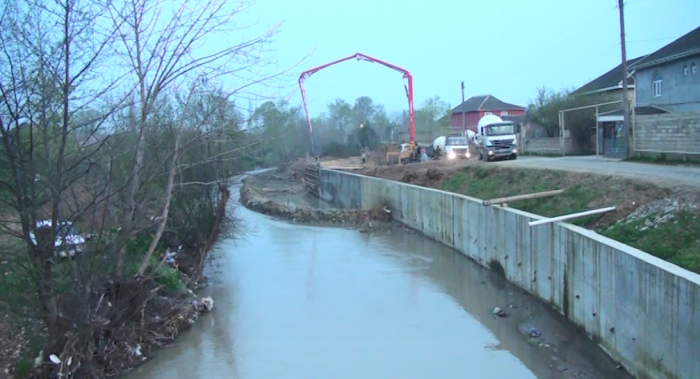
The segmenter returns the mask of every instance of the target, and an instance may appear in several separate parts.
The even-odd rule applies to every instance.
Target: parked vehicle
[[[458,158],[458,157],[463,159],[471,157],[469,136],[440,136],[433,141],[433,151],[439,148],[448,160],[452,160]]]
[[[61,221],[56,231],[54,246],[55,246],[54,254],[61,258],[71,258],[83,252],[85,248],[85,242],[86,238],[79,234],[76,230],[71,221]],[[52,220],[44,220],[37,222],[36,230],[49,230],[52,224]],[[30,232],[30,237],[35,246],[37,243],[35,232]]]
[[[478,132],[476,136],[476,147],[479,159],[480,160],[488,161],[502,158],[513,159],[517,159],[518,154],[517,143],[517,133],[519,133],[518,127],[512,121],[503,121],[500,117],[493,115],[485,115],[478,121]]]

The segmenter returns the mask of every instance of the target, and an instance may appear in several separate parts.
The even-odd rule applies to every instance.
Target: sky
[[[529,0],[450,1],[362,0],[345,1],[309,0],[299,2],[276,0],[258,0],[245,17],[258,19],[260,27],[283,21],[272,48],[277,64],[265,70],[290,70],[290,76],[297,77],[300,72],[358,52],[378,58],[409,70],[414,79],[414,102],[417,108],[426,100],[437,95],[454,107],[461,102],[460,82],[465,81],[465,98],[477,95],[490,94],[504,101],[524,106],[535,96],[537,87],[556,89],[580,86],[611,69],[621,62],[619,13],[616,0]],[[352,60],[322,70],[304,81],[310,113],[314,116],[326,111],[326,104],[339,97],[353,103],[358,96],[369,96],[377,103],[383,104],[389,112],[407,109],[407,101],[401,74],[380,65]],[[624,8],[628,59],[653,52],[700,25],[700,0],[627,0]],[[260,88],[267,96],[289,98],[290,102],[300,104],[301,98],[295,78],[290,77],[278,89]]]

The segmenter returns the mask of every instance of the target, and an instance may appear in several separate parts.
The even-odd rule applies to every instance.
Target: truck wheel
[[[479,161],[483,161],[484,159],[483,154],[480,150],[479,152],[478,159]]]
[[[512,154],[510,157],[511,160],[516,160],[517,158],[517,154]]]

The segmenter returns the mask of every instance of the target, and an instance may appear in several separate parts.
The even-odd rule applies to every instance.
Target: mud
[[[351,209],[347,210],[330,208],[321,209],[317,207],[302,205],[297,205],[299,201],[294,204],[285,204],[269,194],[273,192],[284,192],[285,188],[277,188],[273,191],[269,189],[274,180],[262,180],[258,177],[254,178],[245,179],[240,191],[240,203],[247,208],[263,214],[298,223],[318,225],[341,225],[356,228],[362,228],[374,230],[399,227],[391,221],[391,213],[386,212],[383,205],[378,205],[369,210]],[[366,221],[368,217],[371,222],[371,228],[368,228]],[[278,183],[276,187],[284,186],[284,183]],[[286,184],[290,187],[295,184]],[[295,191],[287,189],[287,191]]]
[[[281,204],[262,195],[257,189],[245,185],[241,187],[240,196],[240,202],[247,208],[268,215],[278,218],[303,223],[337,223],[355,225],[359,225],[363,219],[364,212],[357,210],[327,210],[317,209],[306,206],[290,206]]]

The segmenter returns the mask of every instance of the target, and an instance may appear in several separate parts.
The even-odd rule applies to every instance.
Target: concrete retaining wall
[[[331,170],[320,170],[320,194],[338,207],[357,206],[368,208],[380,203],[391,206],[395,219],[463,253],[487,268],[493,259],[502,265],[509,280],[534,295],[551,303],[553,307],[587,332],[605,350],[639,379],[671,379],[700,378],[700,276],[640,251],[579,227],[563,223],[529,227],[528,222],[542,217],[517,210],[482,206],[478,199],[402,183]]]

